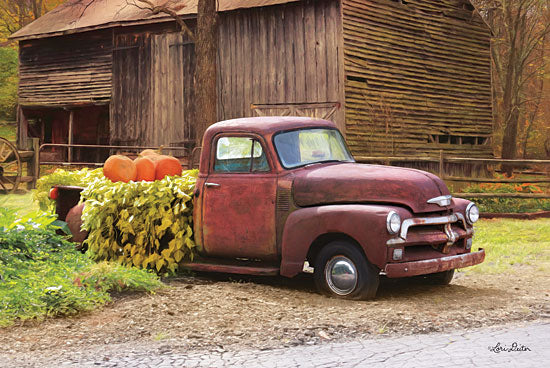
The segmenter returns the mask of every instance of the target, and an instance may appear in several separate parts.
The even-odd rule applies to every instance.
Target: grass
[[[5,208],[17,211],[19,216],[23,216],[34,211],[38,211],[38,205],[32,199],[32,191],[24,194],[14,194],[0,195],[0,206]]]
[[[16,138],[16,131],[15,124],[12,122],[8,122],[1,120],[0,121],[0,137],[1,137],[13,142]]]
[[[504,274],[524,271],[529,266],[533,267],[538,271],[550,271],[550,219],[525,220],[505,219],[494,219],[492,220],[481,220],[476,225],[476,234],[474,240],[474,249],[481,248],[486,249],[486,260],[481,264],[465,270],[469,272],[492,273],[500,273]]]

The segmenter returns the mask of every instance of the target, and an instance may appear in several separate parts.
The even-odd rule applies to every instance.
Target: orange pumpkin
[[[139,157],[134,160],[135,166],[136,164],[137,172],[136,181],[155,181],[155,175],[156,163],[147,156]]]
[[[135,163],[129,158],[125,156],[121,155],[113,155],[108,158],[105,162],[103,169],[104,176],[114,182],[122,181],[127,183],[128,182],[136,179],[137,169]]]
[[[163,155],[159,155],[154,158],[156,162],[156,166],[155,175],[156,180],[160,180],[167,176],[181,175],[183,169],[178,159],[172,156]]]
[[[157,155],[161,154],[156,150],[150,149],[144,149],[139,155],[143,157],[144,156],[148,156]]]

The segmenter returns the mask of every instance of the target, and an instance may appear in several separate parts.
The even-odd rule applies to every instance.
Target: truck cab
[[[443,181],[430,173],[413,169],[356,163],[346,147],[344,139],[334,123],[320,119],[291,117],[260,117],[236,119],[217,123],[208,128],[204,136],[194,200],[194,219],[195,241],[199,246],[202,259],[184,265],[195,270],[293,277],[305,270],[313,271],[316,285],[321,292],[330,296],[354,299],[369,299],[375,296],[380,276],[399,277],[427,275],[435,281],[445,284],[451,281],[455,269],[474,265],[484,261],[484,250],[472,251],[473,224],[479,218],[479,211],[473,202],[452,197]]]

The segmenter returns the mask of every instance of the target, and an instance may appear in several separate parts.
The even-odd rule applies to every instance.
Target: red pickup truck
[[[197,183],[194,195],[194,219],[195,241],[199,245],[201,260],[183,264],[194,270],[243,274],[295,276],[302,272],[313,272],[316,285],[321,292],[332,296],[353,299],[369,299],[375,296],[381,274],[391,278],[424,275],[444,285],[452,280],[454,269],[475,265],[484,261],[485,250],[472,251],[473,224],[478,220],[479,212],[475,204],[467,200],[452,197],[443,181],[430,173],[412,169],[355,163],[334,123],[320,119],[292,117],[261,117],[230,120],[213,124],[204,135]]]

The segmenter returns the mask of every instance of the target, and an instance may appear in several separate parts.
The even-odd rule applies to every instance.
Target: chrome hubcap
[[[357,271],[353,262],[349,258],[339,255],[330,259],[325,266],[325,278],[330,289],[337,295],[348,295],[354,290],[357,284]]]

